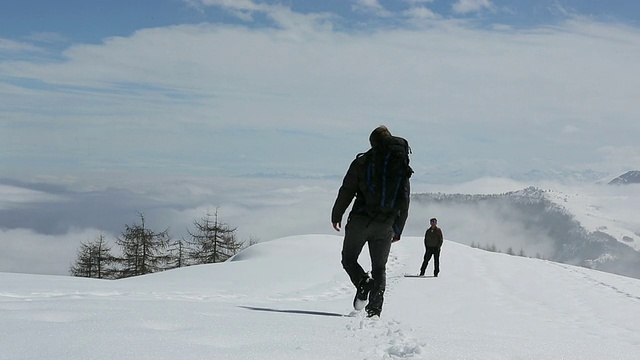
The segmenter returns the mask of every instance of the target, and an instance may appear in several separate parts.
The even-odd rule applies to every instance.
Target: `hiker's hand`
[[[337,222],[339,223],[333,223],[333,227],[336,231],[340,231],[341,226],[341,222]]]

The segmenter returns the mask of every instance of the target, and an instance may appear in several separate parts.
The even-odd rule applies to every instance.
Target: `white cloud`
[[[380,4],[378,0],[353,0],[354,3],[353,8],[356,11],[371,13],[375,14],[379,16],[389,16],[392,14],[387,10]]]
[[[481,164],[488,171],[530,166],[521,159],[548,158],[558,166],[592,164],[603,156],[594,149],[612,144],[633,146],[638,128],[640,78],[628,75],[640,72],[640,37],[638,29],[578,19],[552,27],[494,31],[477,29],[464,22],[436,18],[429,21],[429,27],[400,26],[371,32],[340,30],[332,25],[338,20],[327,14],[300,14],[282,6],[269,6],[252,2],[216,2],[245,11],[264,11],[278,24],[277,28],[206,24],[143,29],[125,37],[107,38],[102,44],[69,46],[56,61],[0,60],[0,77],[27,80],[0,83],[5,119],[0,146],[0,158],[16,163],[25,159],[38,159],[38,166],[17,168],[30,172],[26,176],[75,173],[79,167],[84,172],[191,172],[208,175],[272,172],[339,174],[352,155],[367,148],[366,133],[382,122],[412,142],[415,168],[467,169],[466,164]],[[560,131],[567,122],[581,131],[571,144],[563,143]]]
[[[425,7],[413,7],[409,9],[404,11],[403,14],[406,16],[417,20],[434,19],[438,18],[439,16],[429,9]]]
[[[564,5],[557,1],[556,1],[552,3],[547,8],[550,13],[561,16],[571,16],[576,13],[574,9],[568,8],[566,4],[564,4]]]
[[[294,12],[288,7],[281,5],[275,5],[247,0],[184,0],[189,4],[197,8],[212,7],[210,6],[221,8],[227,11],[231,14],[244,21],[251,22],[255,13],[259,13],[264,15],[272,20],[279,26],[285,28],[309,29],[317,27],[322,27],[328,24],[327,19],[333,16],[327,13],[321,14],[322,13],[303,14]]]
[[[491,0],[459,0],[451,6],[455,13],[465,14],[474,12],[478,12],[484,9],[492,9],[494,6]]]
[[[46,192],[28,189],[12,186],[0,184],[0,210],[3,210],[32,203],[44,203],[65,201],[65,198],[61,196],[47,193]]]
[[[34,52],[39,52],[43,51],[42,48],[33,45],[29,43],[21,42],[16,41],[4,38],[0,38],[0,53],[4,52],[7,53],[11,53]]]
[[[199,8],[210,6],[217,6],[222,8],[229,9],[237,11],[250,11],[250,12],[263,10],[269,6],[265,4],[257,3],[251,0],[183,0],[188,4],[194,7]]]
[[[81,242],[93,240],[100,231],[95,229],[89,229],[81,230],[75,229],[60,235],[50,235],[40,234],[28,229],[0,229],[0,272],[12,272],[59,275],[68,275],[69,266],[75,261],[78,248]]]

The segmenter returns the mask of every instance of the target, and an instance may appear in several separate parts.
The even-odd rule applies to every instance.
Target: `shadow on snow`
[[[258,307],[246,306],[239,306],[239,307],[250,310],[259,311],[281,313],[299,314],[310,315],[322,316],[339,317],[348,317],[348,315],[341,314],[337,313],[317,311],[304,310],[286,309],[279,309]]]

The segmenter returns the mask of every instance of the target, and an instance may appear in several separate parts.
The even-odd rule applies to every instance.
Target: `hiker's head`
[[[391,135],[391,134],[387,127],[383,125],[381,125],[372,131],[369,138],[372,147],[377,145],[381,143],[384,138],[392,136]]]

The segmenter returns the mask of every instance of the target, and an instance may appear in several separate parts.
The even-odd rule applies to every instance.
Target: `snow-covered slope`
[[[407,236],[393,246],[388,265],[388,289],[382,317],[376,320],[350,315],[353,290],[340,266],[341,236],[307,235],[284,238],[258,244],[246,250],[227,263],[192,267],[125,280],[107,281],[62,277],[13,274],[0,274],[0,359],[285,359],[638,359],[640,354],[640,280],[539,260],[487,252],[449,241],[443,246],[441,272],[439,278],[404,278],[403,273],[415,273],[419,268],[423,251],[420,238]]]
[[[613,237],[617,240],[640,251],[640,220],[638,216],[640,209],[640,185],[616,186],[597,185],[597,186],[582,187],[578,189],[567,189],[549,190],[545,192],[548,198],[564,208],[575,217],[588,232],[601,231]]]

